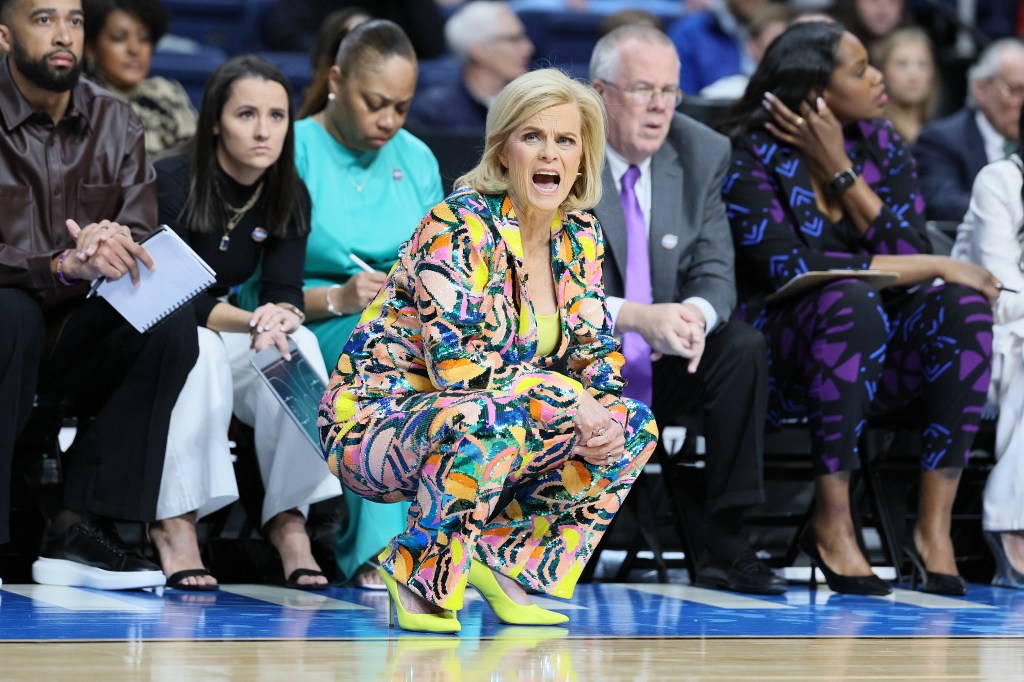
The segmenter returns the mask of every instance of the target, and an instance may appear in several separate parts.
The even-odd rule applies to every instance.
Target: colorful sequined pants
[[[571,455],[576,442],[571,423],[561,419],[563,432],[539,432],[524,399],[485,391],[453,391],[421,394],[379,401],[379,407],[344,435],[343,457],[330,460],[347,489],[373,501],[412,500],[406,531],[390,541],[382,565],[401,582],[430,602],[449,608],[460,608],[471,559],[477,559],[528,587],[560,597],[570,597],[580,573],[657,443],[657,429],[648,407],[630,400],[625,453],[609,466],[595,466]],[[500,510],[496,506],[505,488],[512,490],[512,500]]]
[[[972,289],[957,285],[921,286],[918,290],[884,303],[881,296],[865,283],[841,279],[803,297],[769,306],[754,324],[765,334],[769,347],[769,422],[776,424],[786,417],[807,415],[811,429],[815,468],[818,475],[859,468],[858,439],[869,416],[890,413],[920,399],[919,417],[923,429],[922,468],[964,467],[979,423],[989,383],[992,334],[992,310],[984,296]]]

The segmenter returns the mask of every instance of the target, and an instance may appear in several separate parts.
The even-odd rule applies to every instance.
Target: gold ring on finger
[[[800,116],[797,116],[795,120],[795,124],[799,127],[803,126],[805,122],[804,118]]]

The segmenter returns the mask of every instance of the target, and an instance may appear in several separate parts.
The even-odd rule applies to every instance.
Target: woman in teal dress
[[[308,327],[317,336],[325,363],[334,366],[364,307],[376,294],[397,257],[399,246],[408,239],[424,214],[443,198],[438,162],[426,145],[403,129],[416,84],[417,62],[411,44],[400,28],[391,22],[376,20],[360,25],[344,38],[329,77],[327,107],[295,125],[296,164],[313,200],[312,223],[305,268],[305,305]],[[349,514],[347,528],[338,541],[336,554],[340,569],[359,587],[384,588],[378,575],[369,563],[391,538],[405,529],[408,503],[378,504],[348,493],[344,497]]]

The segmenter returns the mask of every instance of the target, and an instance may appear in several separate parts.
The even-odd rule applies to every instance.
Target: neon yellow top
[[[537,315],[538,332],[537,355],[547,357],[557,350],[560,342],[560,314],[557,312],[550,315]]]

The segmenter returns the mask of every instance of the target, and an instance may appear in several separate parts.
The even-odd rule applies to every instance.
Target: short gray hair
[[[466,3],[449,17],[444,27],[445,40],[449,49],[463,65],[468,61],[470,48],[476,44],[488,41],[494,35],[495,27],[500,26],[512,11],[504,2],[496,2],[485,0],[474,0]]]
[[[598,80],[612,82],[618,77],[621,64],[621,56],[620,49],[623,44],[630,41],[634,41],[645,44],[660,45],[671,47],[675,52],[675,46],[671,39],[659,29],[643,24],[629,24],[615,29],[600,39],[596,44],[593,50],[589,66],[590,81]]]
[[[1006,53],[1013,51],[1024,53],[1024,41],[1013,37],[1000,39],[990,44],[982,53],[978,60],[968,71],[967,105],[974,109],[977,103],[973,91],[975,84],[992,78],[998,74],[1001,60]]]

